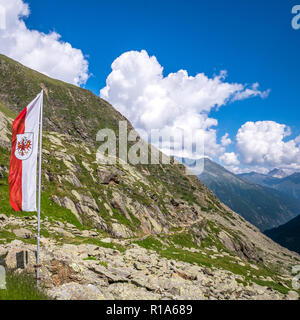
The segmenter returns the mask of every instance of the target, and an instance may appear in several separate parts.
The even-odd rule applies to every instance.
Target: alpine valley
[[[204,172],[198,178],[215,193],[219,199],[240,215],[263,231],[269,229],[276,227],[287,222],[300,214],[300,202],[298,198],[294,198],[290,193],[286,193],[272,188],[265,181],[281,180],[272,176],[262,175],[257,173],[236,175],[205,157],[204,162]],[[265,184],[257,179],[251,179],[247,177],[264,177]],[[286,178],[282,180],[288,180]]]
[[[300,263],[300,256],[275,243],[250,222],[254,223],[263,230],[284,223],[296,216],[295,209],[296,203],[282,201],[278,195],[256,185],[247,184],[253,196],[268,197],[272,203],[270,207],[263,207],[267,202],[253,203],[243,217],[221,202],[212,191],[195,176],[186,174],[185,167],[171,159],[171,165],[131,165],[118,162],[114,165],[103,165],[97,162],[96,153],[100,145],[96,140],[97,131],[104,128],[114,129],[118,138],[119,121],[127,121],[110,104],[84,89],[49,78],[1,55],[0,60],[0,264],[16,273],[23,271],[29,274],[34,274],[36,246],[36,213],[16,213],[10,208],[8,186],[12,120],[44,88],[43,172],[42,197],[41,281],[48,295],[55,299],[251,299],[298,299],[300,292],[292,288],[292,268]],[[247,202],[241,202],[240,208],[247,207]],[[280,200],[282,208],[276,208]],[[133,128],[128,121],[128,130]]]

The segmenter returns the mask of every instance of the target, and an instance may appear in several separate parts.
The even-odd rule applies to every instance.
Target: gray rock
[[[75,215],[79,222],[80,221],[82,224],[82,220],[75,205],[73,201],[67,197],[65,197],[60,200],[59,201],[60,205],[68,209]]]
[[[34,266],[36,263],[36,258],[35,251],[30,249],[28,249],[25,247],[18,247],[20,248],[15,248],[9,249],[7,255],[5,259],[5,263],[8,269],[17,269],[26,270],[33,273],[34,271]]]
[[[113,223],[111,226],[111,234],[116,237],[119,238],[129,238],[135,235],[134,234],[131,230],[130,230],[124,225],[117,223]]]
[[[120,180],[117,174],[112,173],[102,170],[98,169],[97,174],[98,172],[98,177],[101,184],[105,184],[105,185],[114,183],[115,184],[119,184],[120,182]]]
[[[56,288],[47,291],[54,298],[58,300],[105,300],[105,296],[104,295],[97,287],[91,284],[86,285],[82,285],[77,283],[70,283],[64,284]]]
[[[4,222],[8,220],[8,217],[4,214],[0,214],[0,222]]]
[[[81,188],[82,186],[81,182],[79,180],[76,176],[75,174],[70,172],[70,174],[66,176],[64,176],[64,179],[76,187]]]
[[[30,230],[23,228],[19,229],[17,229],[13,230],[13,232],[17,237],[21,238],[28,239],[33,237],[33,233]]]
[[[62,235],[67,238],[74,238],[75,236],[71,233],[62,228],[58,228],[60,227],[57,228],[53,228],[54,231]]]
[[[95,237],[98,237],[99,234],[97,232],[88,230],[84,230],[79,234],[83,237],[93,237],[91,238]]]
[[[295,291],[289,291],[287,297],[288,300],[298,300],[299,298],[299,294]]]
[[[74,189],[72,192],[74,195],[74,192],[77,193],[77,196],[79,200],[83,206],[86,206],[95,211],[98,212],[99,210],[98,206],[96,202],[93,198],[92,195],[88,196],[84,195],[79,195]]]

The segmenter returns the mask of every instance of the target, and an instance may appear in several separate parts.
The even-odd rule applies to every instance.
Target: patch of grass
[[[135,227],[138,228],[141,224],[140,220],[127,208],[127,211]]]
[[[82,259],[85,261],[95,261],[99,260],[97,258],[93,256],[89,256],[89,257]],[[102,261],[98,261],[98,263],[106,268],[108,267],[108,264],[106,262]]]
[[[145,239],[133,242],[144,248],[150,250],[152,250],[160,252],[163,246],[161,242],[153,237],[151,236],[150,236]]]
[[[49,219],[49,220],[56,221],[68,222],[72,224],[78,228],[80,230],[84,229],[83,228],[83,227],[72,212],[68,209],[61,207],[54,202],[50,200],[51,196],[51,194],[47,192],[43,192],[41,200],[41,216],[43,219],[46,215]]]
[[[194,241],[194,240],[191,234],[185,234],[181,233],[183,234],[177,234],[169,237],[169,238],[173,243],[181,246],[187,248],[199,248]]]
[[[108,267],[108,264],[107,263],[103,261],[99,261],[99,265],[100,264],[106,268]]]
[[[44,228],[41,228],[41,232],[40,230],[41,236],[42,236],[46,238],[50,238],[51,236],[48,230]]]
[[[9,271],[6,276],[6,290],[0,290],[0,300],[54,300],[48,296],[45,292],[43,287],[38,288],[36,284],[36,280],[31,276],[27,274],[23,273],[19,274],[14,274],[13,272]]]
[[[0,239],[4,239],[7,241],[5,242],[10,242],[16,239],[16,238],[15,234],[6,230],[0,230]]]
[[[171,227],[169,230],[172,232],[179,232],[184,228],[182,227]]]
[[[236,282],[243,285],[245,288],[248,284],[247,281],[242,280],[238,279],[236,279]]]
[[[292,289],[288,288],[287,288],[275,282],[269,281],[265,281],[258,279],[254,279],[253,281],[257,284],[263,286],[269,287],[283,294],[286,294]]]
[[[112,207],[113,217],[113,218],[117,219],[119,223],[123,224],[124,225],[130,229],[130,230],[135,231],[135,228],[133,224],[122,214],[117,210],[113,208]]]
[[[95,261],[98,259],[96,257],[90,256],[89,257],[82,259],[85,261]]]
[[[23,241],[24,243],[31,244],[36,244],[36,240],[32,238],[28,239],[19,238],[12,232],[5,230],[0,230],[0,239],[4,239],[6,240],[2,242],[5,243],[10,243],[12,241],[17,239]]]
[[[7,117],[12,119],[16,118],[17,114],[17,113],[11,110],[5,106],[0,102],[0,112],[1,112]]]

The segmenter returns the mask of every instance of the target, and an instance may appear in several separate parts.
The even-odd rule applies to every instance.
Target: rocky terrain
[[[160,256],[156,250],[143,248],[143,240],[120,240],[109,238],[102,238],[100,245],[88,244],[59,244],[54,239],[42,238],[41,262],[42,266],[41,273],[42,281],[49,295],[56,299],[153,299],[277,299],[298,299],[298,295],[295,291],[287,290],[284,295],[270,286],[263,286],[249,280],[247,275],[236,274],[227,270],[214,267],[200,266],[196,263],[189,263],[175,259],[170,259]],[[18,239],[0,247],[0,254],[6,267],[20,271],[24,269],[28,272],[34,273],[36,246],[32,244],[26,244]],[[248,273],[256,273],[259,269],[254,261],[250,263],[245,262],[242,251],[236,257],[213,246],[208,250],[190,247],[179,248],[194,255],[209,256],[211,260],[229,257],[240,267],[248,266]],[[10,225],[16,228],[13,232],[20,238],[29,239],[33,238],[32,232],[23,226],[33,226],[37,223],[35,217],[25,219],[8,218],[1,214],[2,226]],[[45,220],[44,223],[50,231],[71,238],[75,235],[88,239],[89,237],[98,238],[97,232],[81,232],[70,224],[66,225],[59,223],[53,226]],[[257,280],[267,283],[274,283],[273,279],[266,275],[258,275]],[[161,237],[157,241],[167,249],[170,244],[166,237]],[[281,275],[281,281],[284,282],[288,279],[288,275]],[[253,259],[262,259],[253,255]]]
[[[113,107],[88,91],[41,75],[5,57],[0,55],[0,263],[9,269],[34,273],[36,242],[36,213],[15,213],[10,207],[8,197],[8,172],[10,156],[11,123],[19,111],[43,88],[45,92],[45,127],[43,141],[43,156],[41,278],[50,295],[59,299],[298,299],[298,292],[292,288],[292,268],[300,263],[300,256],[276,244],[243,218],[228,208],[205,186],[194,175],[187,175],[184,166],[172,160],[170,164],[146,165],[129,165],[119,161],[113,165],[104,165],[98,162],[97,151],[100,144],[96,140],[97,130],[109,128],[115,131],[118,138],[118,124],[120,120],[126,121]],[[129,131],[132,126],[127,122]]]

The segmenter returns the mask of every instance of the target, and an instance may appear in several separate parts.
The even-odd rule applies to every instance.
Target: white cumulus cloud
[[[29,30],[23,20],[30,14],[29,6],[22,0],[0,0],[0,6],[4,9],[5,17],[5,27],[0,29],[0,53],[8,56],[33,69],[52,77],[77,85],[85,84],[89,76],[88,69],[88,63],[81,50],[73,48],[71,44],[66,42],[61,41],[61,37],[58,33],[54,32],[47,34],[34,30]]]
[[[224,165],[229,166],[238,166],[240,163],[237,156],[234,152],[229,152],[231,153],[225,153],[219,157],[219,159]]]
[[[230,145],[232,142],[230,138],[229,139],[229,134],[227,133],[221,138],[221,142],[222,146],[225,146],[223,147]]]
[[[226,72],[222,71],[219,75],[209,78],[203,72],[191,77],[185,69],[164,76],[162,67],[154,56],[149,56],[146,51],[130,51],[123,54],[112,63],[112,71],[107,78],[105,87],[100,91],[100,96],[111,103],[119,111],[130,120],[136,128],[148,132],[152,129],[159,129],[167,132],[171,132],[177,129],[188,130],[198,130],[198,136],[205,140],[205,154],[213,157],[225,151],[223,147],[229,144],[228,135],[223,138],[222,145],[217,142],[216,127],[219,121],[209,117],[209,112],[214,108],[218,108],[233,101],[256,96],[266,96],[267,92],[259,92],[257,83],[249,88],[242,84],[225,82]],[[175,155],[180,156],[177,152],[173,150]]]
[[[236,143],[237,149],[241,156],[243,163],[255,166],[280,167],[294,168],[295,169],[300,168],[300,137],[286,141],[287,137],[290,136],[291,132],[290,128],[284,124],[280,124],[273,121],[258,121],[256,122],[247,122],[239,129],[236,138]]]

